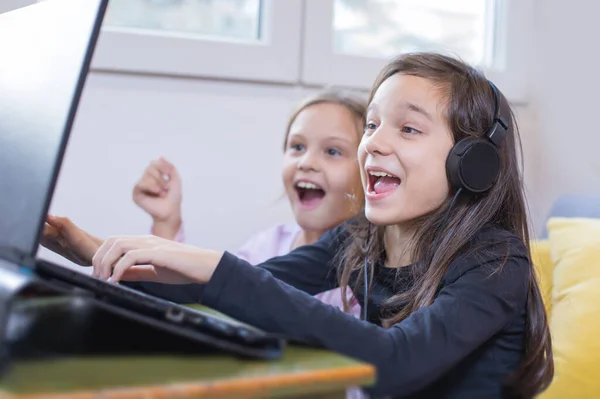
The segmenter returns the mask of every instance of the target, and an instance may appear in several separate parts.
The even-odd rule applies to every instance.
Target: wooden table
[[[9,371],[0,381],[0,398],[42,398],[89,399],[93,398],[114,399],[180,398],[184,397],[205,398],[344,398],[347,387],[372,384],[375,378],[375,372],[373,367],[325,350],[290,345],[286,348],[282,358],[272,361],[262,361],[243,359],[221,353],[186,355],[160,354],[128,356],[91,355],[44,360],[17,360]]]
[[[348,387],[371,383],[374,378],[374,368],[323,350],[289,347],[281,360],[268,362],[239,360],[226,356],[209,356],[193,358],[170,357],[106,358],[99,357],[52,361],[30,361],[16,364],[0,384],[0,398],[67,398],[71,399],[100,398],[114,399],[195,397],[200,398],[255,398],[272,397],[295,398],[343,398]]]

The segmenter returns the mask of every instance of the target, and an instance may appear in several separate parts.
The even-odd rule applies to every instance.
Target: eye
[[[370,131],[376,130],[378,125],[373,122],[368,122],[365,126],[365,132]]]
[[[289,147],[290,149],[294,151],[299,152],[303,151],[305,149],[304,145],[300,144],[291,144]]]
[[[420,131],[409,126],[405,126],[402,128],[402,132],[404,133],[411,134],[418,134],[422,133]]]
[[[330,148],[326,151],[328,155],[333,156],[337,156],[341,155],[341,152],[338,150],[334,148]]]

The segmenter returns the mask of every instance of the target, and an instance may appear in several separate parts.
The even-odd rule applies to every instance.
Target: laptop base
[[[47,359],[77,356],[110,356],[203,355],[223,353],[242,359],[278,359],[283,353],[283,341],[272,341],[273,345],[262,343],[255,346],[229,340],[205,330],[198,331],[141,313],[96,297],[92,292],[58,281],[41,279],[29,269],[16,267],[11,263],[0,260],[0,377],[9,371],[10,364],[15,359]]]
[[[9,320],[11,316],[14,304],[18,296],[24,293],[40,292],[47,291],[52,294],[58,294],[58,292],[46,286],[39,285],[39,280],[34,277],[30,272],[25,272],[20,268],[9,262],[0,259],[0,375],[3,375],[7,370],[10,363],[10,347],[9,340],[10,333]]]
[[[133,319],[129,316],[116,313],[101,302],[87,296],[59,296],[55,297],[17,299],[10,314],[7,341],[11,359],[57,359],[75,356],[155,356],[159,355],[180,356],[217,354],[222,352],[212,346],[200,343]]]
[[[83,295],[94,300],[95,305],[111,312],[176,335],[206,345],[210,345],[220,350],[231,353],[235,356],[249,357],[261,359],[276,359],[281,356],[285,345],[285,340],[279,337],[240,323],[154,297],[121,285],[109,283],[69,269],[44,261],[37,261],[36,272],[44,282],[59,285],[74,295]]]

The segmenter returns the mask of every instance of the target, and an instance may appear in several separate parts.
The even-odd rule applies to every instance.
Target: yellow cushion
[[[531,249],[532,261],[537,275],[541,293],[548,316],[550,317],[552,309],[552,297],[553,279],[554,265],[551,258],[550,244],[550,240],[538,240],[536,241],[531,241]]]
[[[568,218],[553,218],[548,223],[552,259],[555,265],[553,288],[553,307],[550,327],[552,335],[555,366],[555,376],[550,388],[539,397],[545,399],[562,399],[566,398],[595,399],[600,398],[600,219]]]

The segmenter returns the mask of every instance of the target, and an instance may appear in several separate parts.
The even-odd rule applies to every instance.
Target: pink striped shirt
[[[302,229],[297,224],[280,224],[257,234],[252,237],[241,246],[234,254],[240,258],[245,260],[253,265],[259,264],[271,258],[284,255],[290,252],[296,238]],[[315,297],[325,303],[336,307],[343,311],[342,292],[340,287],[314,295]],[[360,318],[360,306],[352,294],[351,290],[347,288],[347,299],[350,306],[349,313]],[[185,234],[183,225],[174,239],[176,242],[185,242]]]

